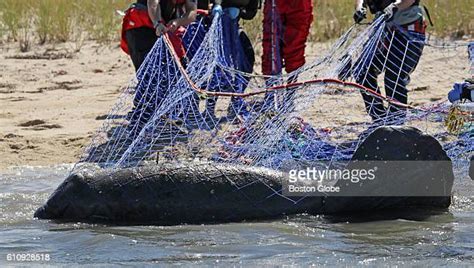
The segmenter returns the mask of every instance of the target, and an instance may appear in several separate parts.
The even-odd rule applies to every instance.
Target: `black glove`
[[[383,13],[385,16],[385,21],[390,21],[392,20],[394,15],[398,10],[398,8],[395,3],[392,3],[384,9]]]
[[[359,23],[365,19],[367,18],[367,12],[366,8],[362,7],[356,10],[353,16],[355,23]]]

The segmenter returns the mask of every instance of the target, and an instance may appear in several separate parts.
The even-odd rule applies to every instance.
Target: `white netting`
[[[449,104],[443,101],[453,83],[468,77],[467,44],[455,43],[450,45],[432,46],[423,36],[387,25],[382,16],[370,25],[353,27],[332,45],[328,51],[291,74],[271,77],[251,74],[252,68],[245,59],[249,56],[240,42],[237,22],[217,16],[211,21],[207,18],[202,18],[188,28],[184,39],[189,61],[185,69],[171,48],[169,40],[165,37],[158,40],[134,79],[121,96],[114,108],[73,171],[92,166],[113,170],[119,168],[134,167],[147,162],[155,162],[159,165],[165,162],[198,160],[214,163],[229,163],[282,170],[297,164],[323,160],[331,161],[348,160],[358,146],[374,127],[390,124],[415,126],[439,139],[453,160],[466,159],[472,155],[473,143],[473,129],[470,120],[463,121],[458,135],[449,134],[445,127],[445,119],[449,112]],[[409,94],[406,88],[412,72]],[[428,91],[438,93],[424,96]]]

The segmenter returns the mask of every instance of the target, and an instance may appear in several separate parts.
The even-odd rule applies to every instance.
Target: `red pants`
[[[283,65],[288,73],[293,71],[299,68],[305,64],[305,49],[307,39],[313,18],[313,7],[312,0],[266,0],[264,8],[264,19],[262,70],[265,75],[277,74],[281,73]]]

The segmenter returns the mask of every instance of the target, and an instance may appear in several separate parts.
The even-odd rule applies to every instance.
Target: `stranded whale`
[[[35,214],[36,218],[66,221],[101,222],[112,224],[153,224],[164,225],[212,223],[251,220],[260,220],[301,213],[318,214],[347,214],[365,212],[407,210],[416,208],[431,209],[443,209],[449,207],[451,200],[451,191],[454,178],[451,162],[439,143],[432,137],[424,134],[417,129],[405,127],[382,127],[375,130],[358,147],[348,168],[360,167],[361,162],[368,168],[378,165],[383,174],[369,183],[357,184],[340,181],[334,186],[344,190],[345,194],[334,195],[327,193],[314,196],[294,197],[284,195],[282,189],[288,181],[288,173],[261,168],[238,166],[220,163],[202,163],[147,165],[113,171],[108,170],[85,172],[70,175],[51,196],[45,205],[38,209]],[[401,161],[419,163],[414,171],[398,165],[379,165],[392,161]],[[392,194],[398,188],[398,194]],[[400,195],[400,190],[407,194]]]

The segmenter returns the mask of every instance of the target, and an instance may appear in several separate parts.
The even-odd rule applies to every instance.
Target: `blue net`
[[[134,78],[123,93],[73,171],[77,172],[85,168],[116,169],[132,167],[148,164],[159,165],[166,162],[182,162],[197,161],[213,163],[226,163],[283,170],[292,165],[306,165],[315,161],[333,161],[349,160],[358,146],[375,127],[386,125],[413,125],[438,138],[452,159],[457,160],[467,159],[473,155],[472,121],[464,121],[458,133],[450,134],[444,125],[451,106],[442,97],[419,104],[409,102],[408,93],[422,95],[424,90],[438,91],[443,97],[453,82],[463,78],[468,67],[466,44],[442,44],[438,41],[426,41],[426,36],[388,25],[381,16],[370,25],[352,27],[315,59],[292,73],[267,76],[254,74],[254,52],[247,49],[248,42],[237,21],[225,16],[203,17],[188,27],[183,39],[188,61],[184,63],[176,56],[167,38],[163,37],[158,40]],[[427,79],[437,79],[437,88],[426,88]],[[264,105],[270,93],[272,94],[272,106]]]

